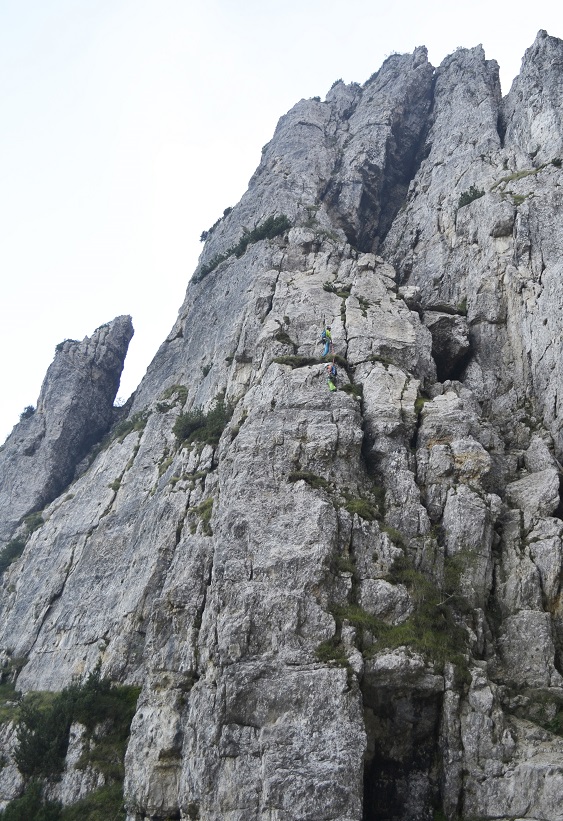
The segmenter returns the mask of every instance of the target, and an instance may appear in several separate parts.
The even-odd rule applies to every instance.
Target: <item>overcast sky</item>
[[[198,236],[241,197],[280,116],[302,97],[324,96],[336,78],[363,83],[390,53],[427,45],[434,66],[459,46],[483,44],[487,58],[499,61],[504,94],[518,71],[522,56],[540,28],[563,38],[563,15],[557,3],[537,0],[522,15],[513,0],[467,2],[352,0],[129,0],[0,0],[0,269],[1,273],[0,442],[7,436],[25,405],[34,404],[57,343],[66,338],[81,339],[119,314],[131,314],[136,333],[130,347],[119,395],[125,399],[136,388],[157,348],[171,329],[201,249]]]

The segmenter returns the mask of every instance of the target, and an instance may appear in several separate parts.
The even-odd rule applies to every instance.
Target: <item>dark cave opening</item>
[[[437,755],[441,699],[441,693],[423,688],[418,690],[415,682],[409,687],[379,687],[367,675],[363,684],[365,725],[368,740],[364,769],[363,821],[421,821],[432,816],[432,808],[438,806],[440,797],[440,775]]]
[[[466,369],[470,362],[472,357],[472,353],[470,349],[464,355],[457,358],[449,356],[442,356],[433,352],[434,358],[436,364],[437,378],[437,382],[443,382],[447,380],[463,382]]]

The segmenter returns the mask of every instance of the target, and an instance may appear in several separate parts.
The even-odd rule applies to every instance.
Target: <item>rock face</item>
[[[501,99],[497,65],[478,48],[458,50],[434,70],[422,50],[392,57],[363,85],[336,83],[323,102],[303,99],[280,122],[242,201],[212,229],[177,320],[136,392],[128,419],[114,427],[84,473],[72,478],[94,424],[81,421],[82,440],[66,472],[36,451],[42,483],[29,482],[14,513],[4,509],[8,538],[26,513],[44,505],[42,522],[1,578],[0,641],[4,661],[22,690],[57,690],[97,668],[112,681],[142,686],[125,760],[124,792],[129,821],[178,818],[205,821],[468,821],[472,819],[555,821],[563,820],[563,623],[561,618],[562,518],[560,479],[563,451],[559,352],[563,337],[562,120],[563,42],[540,31],[507,98]],[[42,399],[34,416],[17,428],[5,447],[14,471],[26,461]],[[5,802],[22,789],[12,762],[15,734],[5,726],[0,739],[8,764],[0,772],[0,795]],[[332,326],[339,391],[329,392],[319,341],[323,324]],[[103,343],[113,352],[127,344],[131,326],[123,318],[110,325]],[[80,780],[69,763],[67,803],[96,786],[95,772]],[[41,395],[56,391],[50,371]],[[67,401],[54,418],[69,417]]]
[[[77,464],[108,429],[113,417],[113,406],[128,346],[133,334],[131,317],[122,316],[97,329],[93,335],[81,342],[66,340],[57,347],[55,358],[45,377],[35,411],[17,424],[0,451],[0,473],[2,480],[0,491],[0,541],[8,540],[25,515],[41,509],[59,495],[72,479]]]
[[[0,491],[0,540],[10,539],[24,515],[40,509],[57,497],[72,480],[77,464],[108,429],[113,418],[113,405],[127,351],[133,332],[131,317],[121,316],[96,330],[81,342],[69,339],[58,345],[54,360],[47,372],[35,410],[15,427],[0,451],[0,473],[2,480]]]

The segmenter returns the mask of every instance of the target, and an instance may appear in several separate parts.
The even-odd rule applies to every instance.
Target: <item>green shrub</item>
[[[289,366],[293,369],[308,366],[315,364],[319,364],[322,362],[317,358],[301,356],[289,355],[279,357],[272,359],[275,363]]]
[[[208,239],[225,217],[233,211],[232,207],[228,207],[224,209],[222,217],[216,220],[216,222],[207,230],[202,231],[200,237],[200,241],[204,242]]]
[[[315,651],[315,655],[318,661],[326,663],[327,662],[333,662],[339,666],[346,667],[348,666],[348,660],[343,645],[334,637],[331,638],[320,643]]]
[[[468,308],[467,301],[467,297],[465,294],[456,307],[457,313],[463,316],[467,316]]]
[[[337,354],[334,355],[334,360],[338,366],[342,367],[350,376],[350,370],[351,366],[347,359]]]
[[[373,354],[369,356],[369,362],[378,362],[382,364],[387,368],[390,366],[395,364],[391,358],[381,354]]]
[[[344,507],[349,513],[358,515],[361,518],[370,521],[380,518],[380,513],[377,507],[367,500],[358,498],[349,498],[344,505]]]
[[[484,196],[485,192],[486,191],[478,189],[472,185],[469,189],[461,194],[458,201],[458,209],[459,209],[469,204],[475,200]]]
[[[336,573],[346,572],[349,573],[355,573],[356,567],[353,558],[350,556],[342,556],[338,555],[332,559],[331,564],[331,569]]]
[[[177,417],[172,430],[177,439],[181,441],[188,441],[190,436],[196,431],[205,426],[205,415],[200,407],[182,414]]]
[[[365,298],[361,296],[357,296],[361,312],[364,318],[367,318],[367,314],[368,310],[372,303]]]
[[[31,701],[26,700],[21,704],[17,729],[18,745],[14,754],[15,763],[23,776],[33,778],[42,777],[51,778],[63,772],[69,739],[69,733],[72,720],[72,703],[64,691],[50,709],[43,710]]]
[[[423,394],[419,393],[415,401],[414,406],[415,413],[418,415],[420,414],[426,402],[431,401],[429,397]]]
[[[0,683],[3,684],[8,681],[12,681],[16,679],[20,672],[27,663],[29,659],[24,656],[22,657],[11,657],[8,663],[4,663],[3,667],[0,670]],[[9,649],[6,654],[10,655]]]
[[[524,203],[525,201],[529,195],[524,195],[512,194],[512,196],[513,204],[517,207]]]
[[[467,635],[456,614],[460,572],[459,565],[452,566],[451,571],[441,588],[415,568],[405,555],[397,558],[386,579],[395,584],[401,583],[406,586],[413,601],[414,609],[410,617],[401,624],[390,626],[382,622],[377,631],[377,637],[382,646],[390,647],[409,646],[431,661],[442,667],[446,660],[463,667],[465,663],[462,655],[467,645]]]
[[[182,443],[201,442],[214,446],[218,444],[220,438],[232,415],[233,409],[224,400],[224,394],[218,394],[210,410],[205,414],[200,407],[179,415],[175,422],[172,430],[177,439]]]
[[[516,706],[511,705],[510,707],[506,708],[508,712],[512,713],[521,718],[531,721],[552,733],[559,736],[563,736],[563,701],[559,697],[543,692],[534,692],[522,703],[516,702]],[[517,695],[513,691],[512,696]]]
[[[14,754],[14,759],[21,774],[29,778],[56,778],[63,772],[68,747],[70,726],[74,721],[86,726],[88,740],[95,744],[81,759],[84,766],[89,763],[109,778],[123,779],[123,759],[130,726],[140,689],[128,686],[112,686],[111,682],[101,679],[98,670],[90,675],[83,685],[74,684],[57,694],[46,694],[43,698],[31,695],[22,702],[16,731],[18,742]]]
[[[213,507],[213,499],[210,497],[199,505],[192,508],[191,512],[199,516],[201,520],[204,534],[211,537],[213,534],[210,523]]]
[[[27,405],[21,413],[19,417],[20,422],[21,422],[29,418],[34,415],[36,408],[32,405]]]
[[[548,163],[544,163],[535,168],[522,170],[511,174],[500,179],[491,187],[491,191],[499,186],[507,183],[508,182],[517,181],[532,175],[537,175],[541,170],[545,169]]]
[[[551,161],[553,166],[557,168],[561,168],[562,166],[562,159],[560,158],[555,158]]]
[[[41,512],[37,511],[26,516],[23,521],[26,527],[28,535],[30,535],[36,530],[44,524],[44,520],[41,514]]]
[[[323,290],[324,290],[330,293],[333,293],[342,299],[346,299],[350,296],[351,288],[352,286],[348,284],[339,286],[333,283],[326,281],[323,285]]]
[[[16,691],[14,684],[10,681],[6,681],[0,684],[0,724],[13,720],[17,717],[21,695],[19,691]],[[2,671],[3,677],[6,671]]]
[[[341,386],[341,390],[350,394],[358,398],[361,398],[363,394],[363,385],[360,383],[355,384],[353,383],[349,383]]]
[[[290,338],[286,331],[280,329],[275,333],[274,339],[279,342],[292,348],[295,354],[298,347],[296,343]]]
[[[313,488],[316,489],[327,489],[330,487],[330,483],[322,477],[312,473],[303,471],[296,471],[289,474],[288,479],[289,483],[294,483],[298,481],[303,480]]]
[[[0,553],[0,575],[2,575],[9,566],[21,556],[25,547],[25,541],[19,538],[17,538],[8,542],[5,548]]]
[[[291,223],[285,215],[271,216],[258,226],[243,235],[236,244],[228,248],[224,253],[215,255],[207,264],[203,265],[193,277],[193,282],[199,282],[208,274],[229,257],[233,255],[239,258],[244,254],[249,245],[253,244],[263,239],[272,239],[282,234],[287,230],[291,228]],[[217,223],[210,229],[212,230],[216,227]]]
[[[121,443],[127,435],[133,431],[140,431],[145,428],[148,417],[148,413],[145,411],[135,413],[130,419],[121,420],[116,426],[111,433],[111,441],[116,440]]]
[[[78,343],[78,340],[72,339],[66,339],[56,345],[56,352],[61,352],[63,349],[65,344],[68,343]]]
[[[169,456],[162,461],[159,465],[158,473],[160,478],[168,469],[173,461],[173,457]]]
[[[269,216],[265,221],[242,237],[233,249],[233,253],[239,258],[243,255],[249,245],[264,239],[272,239],[282,234],[291,228],[291,223],[285,215]]]
[[[186,401],[188,393],[188,390],[186,386],[179,384],[174,384],[166,389],[163,393],[161,397],[162,400],[166,400],[170,399],[175,396],[179,403],[183,405]]]
[[[404,548],[405,546],[405,540],[403,534],[398,530],[390,526],[380,525],[380,530],[386,533],[394,544],[399,547]]]
[[[12,800],[0,814],[1,821],[61,821],[61,804],[44,800],[42,794],[42,787],[37,781],[31,781],[26,787],[24,794],[19,798]]]
[[[63,808],[60,803],[45,800],[42,796],[42,785],[36,781],[31,781],[27,786],[23,796],[10,802],[0,816],[1,821],[125,821],[126,815],[123,804],[122,784],[117,783],[106,786],[94,791],[74,804]]]
[[[64,808],[61,814],[60,821],[125,821],[126,815],[123,804],[123,797],[122,786],[118,783],[100,788],[92,792],[76,803]]]
[[[336,606],[331,610],[336,621],[340,626],[345,619],[354,626],[362,629],[366,629],[375,634],[379,632],[383,623],[378,619],[356,604],[350,604],[342,606]]]

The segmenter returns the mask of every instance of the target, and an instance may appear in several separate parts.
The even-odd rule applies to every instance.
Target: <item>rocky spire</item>
[[[60,494],[72,479],[77,465],[92,445],[102,437],[112,421],[113,407],[127,349],[134,330],[129,316],[121,316],[102,326],[82,341],[66,340],[57,346],[55,357],[46,374],[35,410],[15,426],[0,452],[0,473],[2,480],[0,491],[0,539],[7,540],[25,516],[32,511],[38,511]]]
[[[503,102],[502,113],[502,125],[506,147],[520,152],[519,160],[522,167],[529,167],[531,159],[536,167],[555,158],[563,158],[563,93],[560,69],[563,59],[563,40],[548,35],[546,31],[540,29],[533,45],[527,50],[523,59],[520,73],[514,81],[511,90]]]

